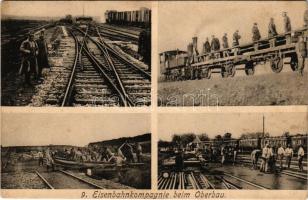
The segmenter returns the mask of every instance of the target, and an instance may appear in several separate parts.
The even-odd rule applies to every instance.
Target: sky
[[[187,50],[187,44],[192,41],[192,36],[197,36],[199,51],[201,50],[201,42],[203,43],[208,36],[210,39],[213,34],[221,40],[224,33],[228,33],[229,43],[230,46],[233,33],[238,29],[242,38],[239,43],[246,43],[251,42],[251,31],[253,23],[257,21],[262,37],[267,37],[268,25],[270,17],[274,17],[278,33],[283,31],[283,23],[282,12],[286,11],[291,21],[292,28],[297,29],[303,26],[303,20],[304,10],[308,7],[306,1],[262,1],[258,2],[244,1],[211,1],[181,2],[177,1],[171,2],[166,2],[160,1],[158,4],[158,33],[159,37],[158,44],[158,52],[177,49],[183,50]]]
[[[55,145],[69,145],[84,146],[91,142],[95,142],[104,140],[115,139],[121,137],[134,136],[152,132],[151,131],[151,119],[149,114],[137,113],[139,114],[122,113],[114,114],[86,113],[82,114],[74,113],[69,114],[59,113],[8,113],[2,113],[2,124],[1,137],[3,146],[44,145],[54,144]]]
[[[265,117],[265,132],[269,132],[271,136],[279,136],[288,130],[291,134],[304,133],[308,133],[308,127],[307,112],[272,112],[270,113],[200,113],[202,114],[196,113],[184,114],[180,113],[172,114],[160,114],[158,118],[158,138],[164,140],[171,141],[172,136],[173,134],[194,133],[198,134],[203,133],[207,133],[210,138],[214,138],[218,134],[222,135],[227,132],[231,132],[233,137],[238,138],[242,133],[253,132],[262,132],[263,122],[262,118]]]
[[[104,14],[106,10],[130,11],[131,10],[139,10],[140,7],[144,7],[151,8],[151,2],[147,2],[139,1],[141,2],[133,1],[128,2],[118,1],[82,1],[9,1],[11,2],[6,1],[2,3],[2,15],[6,15],[40,17],[60,17],[70,14],[74,16],[83,14],[83,6],[84,8],[85,15],[96,16],[100,17],[102,23],[104,20]]]

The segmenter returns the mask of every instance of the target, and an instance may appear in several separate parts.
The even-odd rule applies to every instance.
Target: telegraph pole
[[[264,139],[265,133],[265,117],[263,113],[263,119],[262,117],[263,121],[263,130],[262,135]]]

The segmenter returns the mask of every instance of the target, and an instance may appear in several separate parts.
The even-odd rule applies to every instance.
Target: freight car
[[[187,55],[182,58],[176,55],[176,56],[160,58],[160,66],[162,74],[166,80],[177,80],[198,79],[205,78],[210,79],[212,73],[220,73],[223,78],[235,76],[237,70],[245,70],[246,75],[250,76],[254,74],[256,65],[269,62],[273,72],[277,73],[281,72],[285,64],[289,64],[292,70],[302,74],[304,68],[308,63],[308,56],[307,52],[308,48],[308,27],[303,27],[303,28],[275,36],[263,39],[255,42],[208,53],[204,54],[199,54],[197,47],[197,38],[193,37],[193,42],[188,45],[187,51]],[[180,63],[177,65],[171,65],[168,63]],[[163,52],[160,56],[165,55]]]
[[[132,11],[125,11],[107,10],[105,13],[105,19],[107,24],[114,24],[123,25],[136,26],[146,28],[150,28],[151,24],[151,10],[147,8],[140,8],[140,10]]]
[[[281,145],[285,148],[289,144],[293,149],[296,152],[299,147],[299,145],[303,145],[304,149],[308,149],[308,143],[307,145],[308,138],[308,134],[303,134],[305,135],[297,134],[299,135],[287,136],[265,137],[241,139],[221,139],[219,140],[215,139],[207,141],[202,141],[198,146],[202,149],[208,148],[210,146],[213,148],[219,149],[222,145],[230,147],[237,147],[243,152],[250,152],[255,149],[261,149],[267,144],[271,145],[272,147],[277,148]]]

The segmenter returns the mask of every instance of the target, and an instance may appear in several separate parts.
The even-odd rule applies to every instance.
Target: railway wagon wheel
[[[298,71],[301,75],[303,72],[303,70],[305,66],[305,58],[298,56],[292,56],[291,59],[290,63],[291,69],[294,71]]]
[[[254,75],[255,69],[255,68],[252,62],[248,62],[245,66],[245,72],[247,76],[251,76]]]
[[[278,57],[270,61],[270,65],[273,72],[278,73],[280,73],[282,71],[283,67],[283,59],[282,59]]]
[[[294,54],[291,58],[290,62],[290,66],[292,70],[293,71],[297,71],[298,69],[298,61],[297,56],[294,56]]]
[[[223,68],[222,66],[221,70],[221,74],[222,78],[227,78],[229,75],[229,73],[224,66]]]
[[[234,77],[236,73],[236,69],[235,65],[231,64],[228,69],[228,72],[230,77]]]
[[[204,78],[209,79],[211,78],[211,68],[208,68],[204,70],[203,75]]]

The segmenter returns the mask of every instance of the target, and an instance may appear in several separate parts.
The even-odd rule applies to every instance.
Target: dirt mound
[[[163,106],[241,106],[287,105],[308,105],[308,74],[306,71],[302,77],[298,73],[292,72],[284,72],[279,74],[269,73],[261,74],[253,76],[237,76],[233,78],[227,78],[225,79],[217,77],[209,80],[205,79],[200,80],[173,82],[169,82],[159,83],[158,90],[158,105]]]

